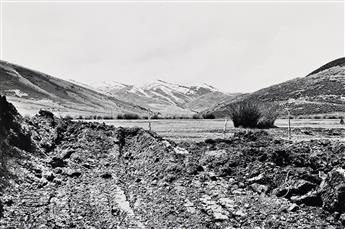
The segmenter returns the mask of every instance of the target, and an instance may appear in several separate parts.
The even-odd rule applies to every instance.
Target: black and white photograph
[[[0,228],[7,229],[287,229],[345,229],[345,0],[0,0]]]

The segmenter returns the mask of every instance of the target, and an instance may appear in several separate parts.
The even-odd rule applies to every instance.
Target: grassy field
[[[202,141],[208,138],[224,138],[224,128],[225,120],[216,119],[218,120],[174,120],[170,119],[168,120],[151,120],[152,130],[164,137],[177,141],[189,140],[198,141]],[[291,119],[292,135],[292,140],[296,141],[308,139],[318,139],[322,138],[343,139],[345,132],[345,126],[340,124],[339,120],[333,119],[334,120],[326,119]],[[99,122],[103,122],[110,125],[126,127],[140,127],[148,130],[148,120],[93,120]],[[288,120],[284,119],[280,119],[275,122],[278,128],[267,130],[272,134],[278,137],[284,138],[288,138]],[[236,132],[244,130],[242,129],[234,128],[232,122],[228,120],[225,137],[229,137]]]

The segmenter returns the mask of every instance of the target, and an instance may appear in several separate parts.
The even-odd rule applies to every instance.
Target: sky
[[[149,83],[158,79],[179,83],[194,83],[204,82],[226,92],[250,92],[297,77],[302,77],[331,60],[344,56],[344,2],[321,2],[180,2],[60,2],[13,2],[9,0],[2,3],[1,24],[1,59],[49,74],[64,79],[71,79],[90,84],[102,81],[113,81],[137,85]]]

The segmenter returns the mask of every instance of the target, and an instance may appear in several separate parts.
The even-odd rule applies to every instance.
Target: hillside
[[[15,105],[22,114],[31,114],[35,113],[42,108],[51,110],[57,115],[102,115],[116,115],[117,113],[132,112],[130,113],[146,114],[146,109],[130,103],[122,101],[111,96],[104,95],[89,88],[66,81],[55,77],[6,62],[0,60],[0,94],[6,95],[8,99]]]
[[[231,94],[225,94],[221,92],[217,91],[213,92],[211,92],[200,96],[185,104],[183,105],[186,107],[194,111],[200,112],[204,110],[221,102],[227,102],[232,100],[241,95],[242,94],[237,93]]]
[[[297,78],[279,84],[268,87],[252,93],[240,96],[229,103],[220,103],[208,110],[208,112],[214,112],[220,116],[225,115],[224,110],[231,104],[238,102],[247,101],[257,103],[278,103],[280,107],[280,112],[282,113],[286,112],[285,108],[289,109],[293,115],[300,115],[323,114],[339,112],[345,112],[345,58],[340,58],[325,65],[309,74],[307,77]]]
[[[207,84],[203,83],[191,85],[184,85],[168,82],[161,80],[156,81],[142,86],[132,85],[128,85],[116,82],[101,82],[92,84],[94,89],[98,91],[130,103],[139,104],[156,112],[160,112],[163,116],[170,115],[189,115],[206,109],[216,104],[220,101],[233,97],[234,95],[230,94],[226,94]]]

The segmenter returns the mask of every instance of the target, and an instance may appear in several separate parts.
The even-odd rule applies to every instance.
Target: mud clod
[[[104,179],[111,179],[112,177],[112,175],[108,173],[105,173],[100,176]]]
[[[54,114],[52,112],[44,110],[41,110],[38,112],[40,116],[47,118],[54,119]]]
[[[65,167],[67,164],[64,160],[58,157],[53,157],[49,163],[50,164],[52,168]]]

